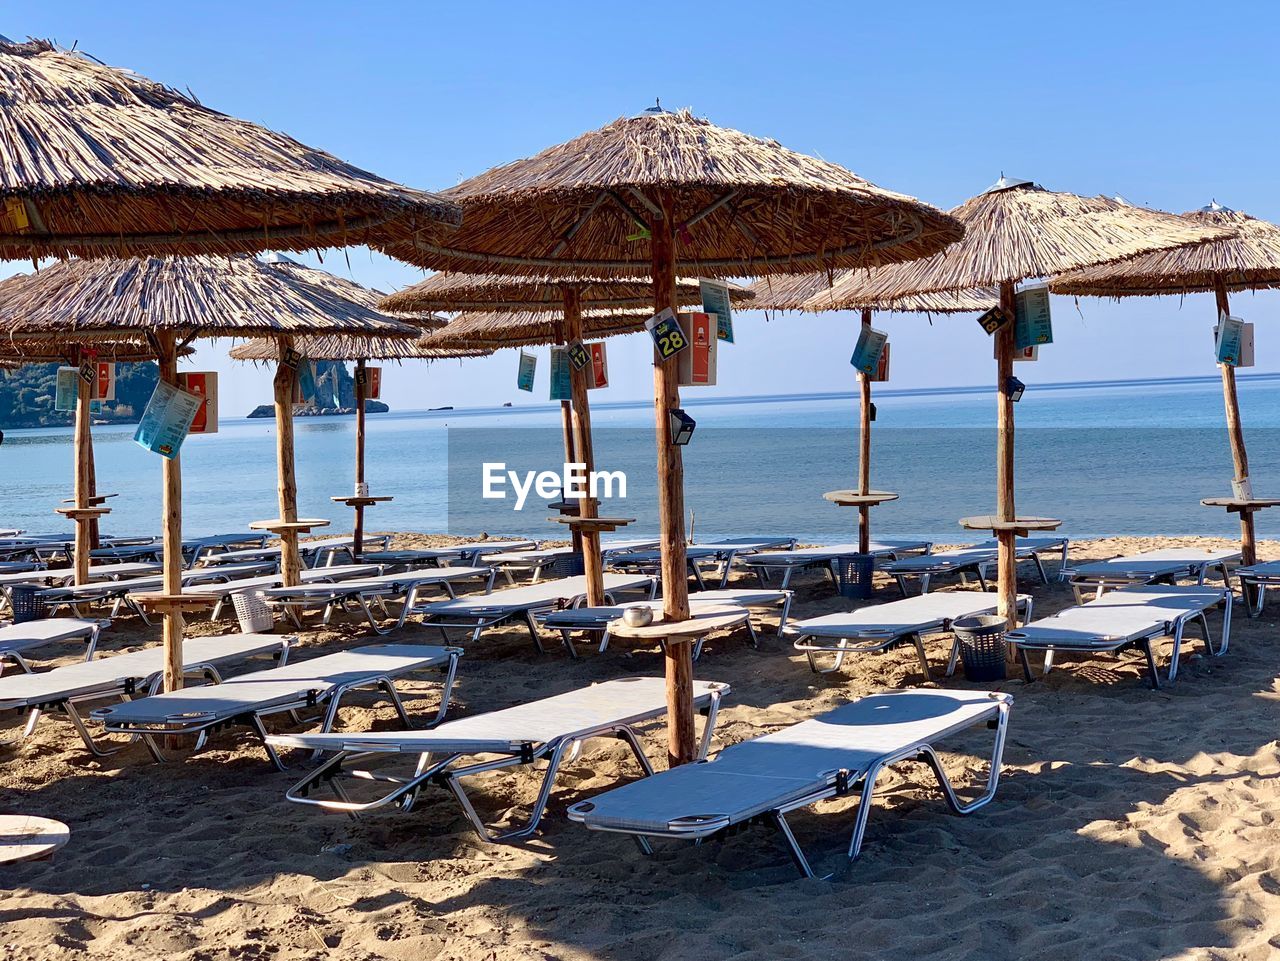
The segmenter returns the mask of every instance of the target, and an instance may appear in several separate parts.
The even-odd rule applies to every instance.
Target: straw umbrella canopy
[[[132,72],[111,68],[81,53],[61,50],[43,39],[19,44],[0,38],[0,145],[0,258],[87,257],[251,252],[266,249],[304,249],[435,237],[459,221],[460,208],[439,196],[399,186],[283,135],[204,107],[192,98]],[[185,601],[181,593],[181,476],[179,459],[167,457],[164,463],[164,544],[163,593],[147,601],[164,616],[165,688],[182,686],[181,644]],[[176,379],[176,338],[172,332],[157,334],[161,379],[172,385]],[[87,524],[77,523],[77,540],[83,540]]]
[[[1050,286],[1056,293],[1101,297],[1152,296],[1212,292],[1215,296],[1219,321],[1230,314],[1229,292],[1280,287],[1280,227],[1215,203],[1181,215],[1190,222],[1235,230],[1235,235],[1196,246],[1149,253],[1121,263],[1069,272],[1052,280]],[[1220,364],[1225,410],[1237,492],[1232,500],[1248,503],[1249,467],[1240,415],[1234,365]],[[1244,564],[1257,563],[1253,510],[1241,508],[1242,558]]]
[[[55,335],[84,349],[125,336],[143,337],[151,344],[153,357],[162,358],[171,351],[166,342],[185,348],[196,337],[271,335],[284,347],[294,335],[334,332],[386,336],[418,337],[419,328],[403,324],[246,255],[79,260],[62,261],[31,275],[20,275],[0,283],[0,337],[20,346],[24,339],[43,340]],[[292,397],[296,369],[281,365],[276,377],[277,450],[279,461],[280,523],[271,522],[282,540],[282,575],[288,583],[297,583],[301,567],[297,549],[296,483],[293,470]],[[88,555],[77,538],[76,561],[78,579],[87,573]],[[166,566],[174,553],[181,565],[181,546],[165,544]]]
[[[291,340],[291,348],[303,358],[311,360],[355,361],[356,428],[355,449],[355,490],[352,496],[334,496],[331,500],[352,507],[354,514],[353,539],[356,559],[363,552],[364,510],[390,497],[370,497],[366,486],[365,473],[367,360],[428,360],[482,356],[489,352],[482,350],[454,350],[434,348],[426,345],[427,334],[443,327],[447,321],[429,314],[396,316],[398,320],[419,328],[423,332],[416,337],[373,337],[332,334],[297,337]],[[285,258],[276,258],[271,262],[276,269],[311,283],[327,287],[347,298],[366,305],[374,305],[384,294],[320,270],[303,266]],[[229,355],[236,360],[278,363],[282,357],[279,340],[257,339],[232,349]]]
[[[836,164],[802,155],[773,142],[713,124],[686,111],[670,113],[658,106],[470,179],[445,193],[464,208],[464,227],[444,241],[427,240],[388,248],[392,254],[430,268],[536,276],[651,276],[654,312],[677,308],[677,276],[733,277],[886,264],[931,254],[959,238],[963,229],[945,214],[908,196],[881,189]],[[670,758],[676,764],[694,759],[691,650],[684,622],[689,615],[685,549],[682,458],[673,442],[672,413],[680,404],[675,357],[654,356],[664,622],[672,626],[666,647]]]
[[[604,336],[639,331],[649,315],[633,312],[652,302],[652,282],[647,278],[563,277],[476,275],[441,272],[382,301],[385,309],[438,309],[467,311],[435,337],[459,345],[482,345],[490,349],[545,343],[570,344],[589,336]],[[571,399],[561,401],[566,463],[582,464],[588,475],[595,469],[586,371],[571,377]],[[573,528],[573,549],[582,555],[587,585],[587,602],[594,607],[605,604],[603,569],[599,530]],[[701,286],[697,279],[679,279],[676,287],[679,306],[701,303]],[[571,512],[589,521],[599,515],[596,499],[584,495]],[[731,301],[740,303],[751,298],[749,290],[734,284],[729,285]]]
[[[1008,321],[996,332],[998,440],[997,463],[997,512],[994,517],[972,518],[967,526],[992,530],[998,541],[998,613],[1012,623],[1016,613],[1015,539],[1019,531],[1056,528],[1054,520],[1018,517],[1014,500],[1014,415],[1010,381],[1013,376],[1015,284],[1025,279],[1047,277],[1072,269],[1116,261],[1151,251],[1216,239],[1232,233],[1212,225],[1191,223],[1178,217],[1104,198],[1049,191],[1033,182],[1002,177],[994,186],[950,211],[966,227],[964,239],[932,257],[867,272],[851,272],[811,303],[817,309],[858,307],[930,292],[996,286],[999,291],[999,309]]]
[[[862,328],[870,328],[875,310],[899,313],[919,313],[934,314],[982,312],[996,305],[999,293],[993,288],[983,288],[971,291],[928,293],[908,296],[894,302],[851,305],[848,309],[860,309]],[[752,288],[757,297],[757,305],[767,310],[819,312],[824,309],[817,306],[830,291],[835,278],[826,272],[761,279]],[[872,403],[871,376],[859,370],[859,433],[857,494],[859,551],[866,555],[871,549],[870,510],[878,493],[871,490],[870,479]],[[829,497],[837,499],[835,491]],[[882,499],[894,499],[896,494]]]

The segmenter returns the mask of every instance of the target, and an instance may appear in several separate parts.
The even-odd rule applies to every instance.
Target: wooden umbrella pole
[[[689,618],[688,581],[684,520],[683,469],[681,449],[673,444],[669,412],[680,405],[676,356],[664,361],[654,351],[654,379],[662,584],[665,619],[669,622],[681,622]],[[670,643],[665,644],[669,764],[675,766],[693,761],[696,757],[692,684],[693,676],[691,643]],[[668,309],[677,310],[675,241],[671,207],[664,205],[663,217],[654,220],[651,229],[651,247],[655,313]]]
[[[90,467],[91,450],[90,445],[90,405],[92,393],[92,383],[87,383],[77,372],[76,378],[77,390],[74,438],[74,469],[73,503],[77,511],[87,509],[90,505],[91,488]],[[88,515],[77,513],[74,517],[75,527],[74,558],[75,584],[87,584],[90,561],[91,539],[90,519]],[[82,366],[87,356],[84,351],[77,351],[77,369]]]
[[[183,554],[182,549],[182,488],[180,454],[175,453],[173,457],[162,459],[163,497],[163,594],[175,597],[182,593]],[[180,606],[168,605],[163,609],[164,687],[166,691],[179,690],[183,685],[184,673],[182,651],[184,631],[184,616]],[[159,378],[165,383],[178,387],[177,364],[178,354],[176,334],[171,332],[156,332],[159,348]]]
[[[88,494],[91,499],[97,497],[96,470],[96,463],[91,427],[85,434],[85,445],[88,468]],[[96,516],[91,519],[89,526],[89,544],[90,550],[96,550],[101,546],[100,539],[100,519]]]
[[[294,439],[292,403],[297,370],[279,362],[274,380],[274,402],[277,433],[278,496],[280,519],[286,522],[297,521],[297,492],[294,462]],[[284,529],[279,532],[281,543],[281,573],[283,586],[296,586],[300,583],[301,569],[297,529]],[[291,347],[289,338],[279,338],[279,354],[282,358]]]
[[[560,400],[564,453],[564,463],[569,464],[578,462],[575,448],[572,405],[569,400]],[[578,555],[582,554],[582,540],[580,530],[572,528],[571,537],[571,550]],[[560,322],[555,325],[557,346],[565,346],[566,339],[563,317]]]
[[[860,389],[860,418],[858,480],[858,492],[864,495],[870,493],[871,419],[871,383],[869,375],[859,371],[858,378]],[[870,550],[870,506],[859,506],[859,528],[858,537],[860,553],[865,554]],[[872,320],[872,310],[864,308],[862,312],[862,324],[864,328],[870,328]]]
[[[358,496],[362,495],[365,478],[366,382],[366,360],[361,358],[356,361],[355,394],[356,412],[355,492]],[[353,531],[353,559],[359,561],[363,551],[364,525],[364,504],[357,502],[354,506],[355,517]]]
[[[594,470],[594,461],[588,393],[588,369],[577,370],[570,364],[573,440],[577,463],[582,463],[588,479]],[[600,534],[598,530],[584,528],[581,532],[582,549],[589,607],[603,606],[605,602],[602,557],[600,547]],[[562,288],[566,340],[571,344],[582,339],[581,289],[565,284]],[[589,489],[579,501],[579,518],[594,518],[598,516],[598,506]]]
[[[1224,402],[1229,440],[1233,459],[1235,482],[1243,484],[1249,478],[1249,467],[1239,407],[1235,368],[1227,364],[1219,364],[1223,386]],[[1241,560],[1243,565],[1251,565],[1257,562],[1253,511],[1240,511],[1241,535]],[[1215,298],[1220,321],[1230,314],[1228,293],[1221,277],[1214,277]]]
[[[1010,320],[996,333],[998,434],[997,443],[997,516],[1002,521],[1012,521],[1016,518],[1014,488],[1014,406],[1008,390],[1008,380],[1013,376],[1014,336],[1016,304],[1014,283],[1007,281],[1000,284],[1000,309]],[[1012,530],[996,531],[998,546],[998,585],[997,614],[1007,620],[1010,630],[1016,625],[1016,533]]]

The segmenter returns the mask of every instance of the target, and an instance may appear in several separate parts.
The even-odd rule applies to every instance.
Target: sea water
[[[1134,534],[1235,534],[1235,517],[1199,505],[1200,497],[1229,495],[1232,465],[1225,432],[1220,381],[1212,377],[1083,384],[1035,385],[1016,407],[1018,511],[1064,519],[1063,530],[1075,537]],[[852,539],[857,512],[822,501],[823,491],[855,486],[857,400],[850,394],[700,399],[692,388],[684,392],[684,407],[698,422],[692,442],[684,449],[686,498],[698,538],[756,533],[832,541]],[[367,528],[472,534],[520,533],[544,538],[556,535],[542,499],[516,514],[509,503],[480,501],[482,462],[493,461],[560,471],[558,404],[515,408],[396,412],[368,417],[366,474],[372,493],[395,498],[369,510]],[[989,387],[908,391],[877,388],[871,486],[901,495],[872,514],[876,536],[962,540],[957,518],[994,510],[995,402]],[[224,418],[218,435],[189,437],[182,451],[184,531],[190,535],[243,529],[249,521],[277,516],[274,421]],[[8,430],[0,449],[0,525],[43,531],[68,529],[52,509],[72,492],[72,453],[70,429]],[[653,408],[646,402],[595,402],[596,468],[627,471],[628,500],[606,505],[602,512],[637,518],[627,534],[652,534],[656,521]],[[329,499],[353,491],[354,417],[297,418],[296,455],[300,516],[330,518],[333,531],[350,530],[350,511]],[[93,428],[99,491],[116,494],[104,530],[116,533],[156,532],[159,525],[160,458],[132,443],[133,426]],[[1239,380],[1254,489],[1259,496],[1280,492],[1280,375],[1242,375]],[[1279,509],[1257,515],[1259,537],[1280,537]]]

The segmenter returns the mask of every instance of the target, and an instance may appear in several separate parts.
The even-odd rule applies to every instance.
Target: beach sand
[[[1237,605],[1230,652],[1220,659],[1186,655],[1176,686],[1149,690],[1136,655],[1068,663],[1030,686],[1015,678],[991,686],[1015,696],[1001,788],[994,802],[968,818],[951,815],[924,765],[905,763],[886,779],[858,862],[844,862],[854,801],[838,800],[792,816],[795,832],[830,881],[800,880],[775,838],[763,827],[699,847],[663,845],[648,859],[625,837],[588,832],[564,818],[564,807],[637,773],[619,743],[597,741],[565,769],[539,834],[520,847],[480,842],[445,790],[427,790],[411,814],[381,813],[359,821],[288,803],[282,795],[298,774],[275,772],[251,737],[224,732],[202,754],[157,766],[139,745],[104,760],[92,760],[66,723],[47,719],[24,745],[0,749],[0,810],[51,816],[71,825],[72,840],[52,861],[1,867],[0,956],[6,959],[172,959],[176,961],[591,959],[980,958],[1273,959],[1280,950],[1280,784],[1277,602],[1261,618],[1251,621]],[[800,656],[766,632],[754,651],[740,633],[710,640],[695,675],[731,683],[715,744],[734,743],[831,708],[854,696],[921,683],[912,649],[854,658],[840,674],[815,676]],[[463,657],[452,716],[473,714],[623,675],[662,673],[661,657],[616,641],[605,655],[536,654],[521,628],[490,632]],[[527,770],[488,776],[482,783],[483,813],[492,820],[518,819],[539,783]],[[1223,540],[1121,538],[1073,544],[1072,560],[1097,559],[1173,543],[1229,546]],[[826,582],[809,575],[799,582],[793,618],[848,608]],[[318,654],[364,638],[357,623],[305,631],[296,658]],[[991,734],[983,729],[950,742],[949,770],[977,772]],[[124,618],[103,639],[102,654],[158,639],[158,630]],[[393,712],[383,705],[353,708],[344,715],[348,729],[392,728]],[[1068,589],[1026,581],[1043,615],[1069,604]],[[649,728],[644,741],[652,759],[665,755],[662,728]],[[424,681],[409,707],[433,711],[435,690]],[[946,643],[937,637],[928,644],[937,677],[945,661]],[[411,624],[392,639],[439,641]],[[233,629],[196,618],[191,633]],[[1265,543],[1263,557],[1280,557],[1280,543]],[[875,600],[898,596],[886,579]],[[395,546],[422,544],[422,536],[403,536]],[[975,687],[957,676],[947,687]]]

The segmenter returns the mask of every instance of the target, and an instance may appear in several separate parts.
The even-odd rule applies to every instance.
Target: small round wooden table
[[[549,517],[547,521],[563,524],[579,531],[596,533],[611,532],[635,522],[636,518],[608,517],[585,518],[574,515],[563,515],[559,517]]]
[[[612,517],[583,517],[576,515],[562,515],[557,517],[548,517],[549,521],[568,526],[581,544],[584,572],[587,582],[587,603],[594,607],[604,602],[603,560],[600,548],[600,533],[611,532],[635,522],[635,518]]]
[[[209,609],[216,605],[219,599],[218,595],[195,593],[166,594],[162,592],[130,593],[130,599],[145,612],[165,614],[174,611],[184,613],[189,610],[198,610]]]
[[[359,561],[363,551],[364,525],[364,513],[365,509],[380,503],[393,501],[393,497],[389,495],[376,496],[368,495],[355,495],[353,496],[332,496],[331,501],[346,505],[354,510],[355,517],[353,529],[353,559]]]
[[[290,521],[278,518],[274,519],[250,522],[248,527],[253,530],[264,530],[279,535],[287,533],[300,534],[305,534],[316,528],[329,526],[331,522],[326,519],[301,519]]]
[[[960,518],[959,524],[963,529],[989,531],[998,539],[1001,534],[1027,537],[1031,531],[1053,531],[1063,523],[1060,519],[1041,517],[1018,517],[1011,520],[1003,520],[994,515],[980,515]]]
[[[899,494],[881,491],[836,490],[823,493],[824,499],[839,506],[858,507],[858,540],[860,553],[868,553],[870,549],[870,509],[883,503],[898,500]]]
[[[69,842],[70,830],[66,824],[52,819],[20,814],[2,814],[0,818],[0,864],[46,859]]]
[[[700,641],[713,631],[735,627],[748,621],[750,613],[747,609],[733,605],[699,604],[691,608],[690,617],[686,620],[674,623],[668,623],[661,608],[654,609],[654,618],[649,624],[641,626],[629,626],[620,618],[609,622],[608,629],[612,637],[621,639],[657,641],[665,648],[670,645]]]
[[[288,520],[277,518],[269,520],[255,521],[248,525],[251,530],[265,530],[277,535],[281,542],[281,572],[284,586],[292,587],[300,584],[301,570],[302,566],[298,546],[298,535],[308,533],[316,528],[328,526],[331,521],[315,518]]]
[[[1229,513],[1239,514],[1241,527],[1241,562],[1244,567],[1257,563],[1255,529],[1253,516],[1256,512],[1280,505],[1280,499],[1258,498],[1243,499],[1231,497],[1202,498],[1201,506],[1223,508]]]
[[[89,553],[92,543],[92,526],[102,517],[111,512],[110,507],[100,506],[78,507],[74,506],[54,508],[56,512],[72,520],[76,525],[75,549],[72,554],[76,570],[75,580],[77,584],[85,583],[88,579]]]

